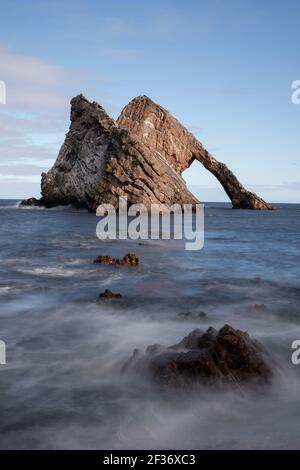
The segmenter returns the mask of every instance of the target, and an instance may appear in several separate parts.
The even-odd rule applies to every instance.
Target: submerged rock
[[[183,319],[198,320],[208,320],[208,315],[204,312],[203,311],[199,312],[195,312],[185,311],[187,312],[183,312],[179,313],[179,318]]]
[[[266,305],[262,303],[263,304],[258,304],[258,303],[253,306],[253,310],[261,312],[267,312],[268,310],[267,306]]]
[[[184,386],[196,383],[238,383],[246,381],[257,383],[266,383],[272,378],[272,372],[266,360],[266,354],[263,347],[256,341],[251,339],[249,335],[228,325],[225,325],[218,331],[211,327],[204,332],[196,328],[178,344],[166,348],[160,345],[154,345],[147,348],[145,353],[136,349],[132,356],[123,368],[124,371],[133,370],[143,374],[148,374],[161,384],[172,386]]]
[[[123,296],[119,293],[114,293],[108,289],[106,289],[103,293],[99,294],[98,300],[100,301],[105,300],[121,299],[122,297]]]
[[[94,261],[94,263],[96,263],[108,265],[121,265],[134,266],[139,264],[139,258],[134,254],[130,253],[125,255],[122,259],[116,258],[110,257],[112,256],[104,255],[98,256]]]

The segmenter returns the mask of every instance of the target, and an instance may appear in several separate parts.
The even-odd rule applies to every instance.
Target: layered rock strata
[[[136,203],[141,203],[148,207],[153,204],[170,206],[174,204],[190,204],[195,206],[199,201],[187,188],[181,174],[196,158],[219,180],[231,201],[234,208],[249,209],[272,209],[272,207],[255,194],[246,190],[226,165],[217,161],[190,132],[186,129],[167,111],[145,96],[135,98],[124,108],[116,123],[98,103],[88,101],[82,94],[71,100],[71,125],[54,166],[46,173],[42,174],[41,190],[42,196],[39,201],[33,198],[21,202],[25,206],[36,205],[50,207],[60,205],[70,205],[95,211],[100,204],[108,203],[118,208],[119,197],[126,197],[129,205]]]
[[[232,203],[233,208],[246,209],[252,209],[269,210],[273,208],[262,199],[255,194],[245,189],[243,186],[225,164],[218,161],[205,149],[201,143],[166,110],[162,107],[158,105],[146,96],[139,96],[131,101],[123,110],[117,121],[120,126],[126,128],[135,136],[143,140],[144,144],[153,152],[158,152],[161,157],[165,159],[176,172],[180,174],[190,166],[195,159],[199,161],[202,165],[218,179]]]
[[[164,204],[171,205],[176,202],[181,205],[185,203],[195,204],[199,201],[189,192],[183,179],[156,151],[151,151],[137,137],[133,137],[130,132],[120,126],[108,116],[104,109],[97,103],[91,103],[81,95],[71,100],[71,125],[56,162],[52,169],[46,174],[42,174],[42,199],[50,206],[65,204],[72,204],[78,207],[84,207],[95,211],[100,203],[109,203],[117,207],[120,196],[127,197],[128,204],[143,203],[148,207],[152,204]]]

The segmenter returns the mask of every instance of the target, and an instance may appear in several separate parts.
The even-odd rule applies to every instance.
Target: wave
[[[71,205],[61,205],[49,208],[48,208],[44,206],[25,206],[21,205],[21,201],[20,200],[17,204],[16,208],[23,210],[31,210],[58,211],[78,212],[87,212],[87,209],[79,208],[77,208]],[[3,207],[7,208],[7,205]]]
[[[7,201],[7,203],[5,204],[1,204],[2,200],[1,202],[0,200],[0,209],[18,209],[20,205],[21,201],[21,200],[17,201]]]
[[[32,285],[1,285],[0,288],[0,296],[3,296],[9,294],[15,294],[19,293],[32,289]]]
[[[66,269],[65,267],[61,267],[57,266],[58,267],[38,267],[30,269],[23,269],[17,270],[20,272],[25,274],[36,275],[38,276],[43,275],[53,277],[69,277],[78,275],[82,274],[86,274],[95,272],[97,270],[72,269]]]
[[[8,293],[16,289],[14,288],[16,287],[9,286],[0,286],[0,295]]]

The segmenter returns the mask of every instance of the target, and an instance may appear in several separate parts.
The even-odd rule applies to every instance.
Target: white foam
[[[59,277],[70,277],[89,272],[93,272],[93,270],[89,270],[87,271],[78,269],[76,270],[67,269],[64,267],[51,267],[47,266],[49,267],[38,267],[30,269],[20,269],[19,272],[21,272],[25,274],[30,274],[40,276],[46,275],[44,276]]]

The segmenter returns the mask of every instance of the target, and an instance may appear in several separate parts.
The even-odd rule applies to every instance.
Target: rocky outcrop
[[[224,325],[218,332],[210,326],[205,333],[198,329],[194,330],[179,343],[168,348],[158,345],[149,346],[144,354],[141,350],[135,350],[132,356],[123,368],[124,372],[132,371],[148,375],[160,384],[170,386],[187,386],[197,383],[205,384],[250,382],[255,383],[267,383],[272,378],[272,372],[266,360],[266,354],[262,346],[258,342],[251,339],[247,333],[235,329],[228,325]]]
[[[123,259],[116,258],[106,255],[101,255],[97,257],[94,261],[94,263],[102,264],[107,265],[116,265],[131,266],[135,266],[139,264],[139,259],[135,254],[129,253],[122,258]]]
[[[158,105],[146,96],[140,96],[132,100],[123,110],[117,121],[120,126],[128,129],[136,137],[142,140],[147,147],[153,152],[158,152],[161,157],[165,159],[176,172],[180,174],[190,166],[192,162],[196,159],[209,171],[218,179],[232,203],[233,208],[246,209],[252,209],[269,210],[273,207],[254,193],[247,191],[225,164],[216,160],[190,132],[185,128],[166,110],[162,107]]]
[[[180,318],[178,319],[187,320],[193,320],[197,321],[201,320],[204,321],[208,321],[208,315],[204,312],[203,311],[197,312],[185,311],[187,312],[180,312],[178,316]]]
[[[71,100],[71,125],[56,162],[52,169],[46,174],[42,174],[42,195],[49,205],[72,204],[78,207],[84,207],[95,211],[100,203],[109,203],[117,207],[120,196],[127,197],[128,204],[143,203],[148,207],[151,203],[172,205],[174,203],[184,204],[185,203],[195,204],[199,201],[189,192],[184,181],[168,163],[156,152],[152,152],[137,138],[133,138],[130,132],[120,127],[114,120],[110,118],[98,103],[91,103],[81,95]]]
[[[91,103],[81,95],[72,99],[71,104],[71,125],[54,166],[46,173],[42,174],[41,190],[43,198],[51,206],[71,204],[78,207],[90,208],[93,204],[95,196],[97,184],[103,173],[107,157],[107,150],[111,143],[111,135],[117,127],[116,123],[108,116],[103,108],[96,103]]]
[[[27,199],[21,201],[20,204],[21,207],[41,207],[45,206],[45,203],[42,198],[40,199],[38,199],[34,197]]]
[[[122,298],[122,295],[119,293],[114,293],[108,289],[105,290],[105,291],[100,294],[99,293],[98,300],[99,302],[107,300],[118,300]]]
[[[127,198],[128,204],[141,203],[148,207],[152,204],[178,205],[189,204],[196,205],[199,201],[188,190],[181,174],[197,158],[221,183],[232,202],[234,208],[255,209],[271,209],[271,206],[256,195],[246,190],[228,168],[224,164],[219,162],[173,117],[163,108],[144,96],[136,98],[127,105],[116,122],[108,116],[104,109],[97,102],[89,102],[82,94],[71,100],[71,125],[54,166],[46,173],[42,174],[41,190],[42,196],[40,201],[27,200],[22,202],[23,206],[42,205],[49,207],[60,205],[72,205],[95,211],[100,204],[109,203],[117,208],[121,196]]]

